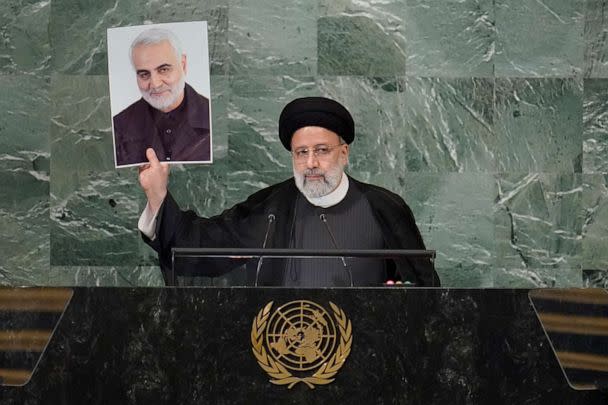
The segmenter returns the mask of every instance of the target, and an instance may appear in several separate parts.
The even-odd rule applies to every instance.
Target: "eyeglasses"
[[[310,152],[312,151],[314,157],[321,160],[329,157],[330,154],[334,148],[344,145],[344,142],[336,145],[317,145],[311,149],[307,148],[300,148],[292,151],[292,155],[295,161],[300,162],[305,162],[308,158]]]

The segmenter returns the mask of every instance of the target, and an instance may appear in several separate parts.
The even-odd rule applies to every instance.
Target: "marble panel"
[[[47,78],[28,75],[14,75],[0,75],[0,87],[3,91],[0,100],[0,154],[4,155],[4,160],[25,158],[31,161],[37,161],[36,165],[45,166],[48,173],[49,133],[50,104],[49,95],[50,82]]]
[[[131,267],[123,266],[50,266],[48,286],[55,286],[106,287],[155,287],[164,286],[164,282],[159,268],[150,266],[135,266]]]
[[[604,0],[585,0],[584,34],[585,47],[584,60],[584,76],[587,78],[608,78],[608,38],[606,35],[608,24],[608,15],[607,13],[608,1]]]
[[[261,0],[253,4],[244,0],[229,0],[229,29],[228,40],[230,51],[230,74],[237,75],[274,74],[299,75],[307,75],[316,74],[317,66],[317,18],[318,10],[317,3],[304,0],[287,0],[279,2],[272,0]]]
[[[498,172],[517,172],[521,171],[538,172],[582,172],[582,82],[574,79],[516,79],[496,79],[495,88],[494,129],[496,133],[493,150]]]
[[[396,180],[393,184],[399,188],[399,176],[410,171],[443,172],[490,172],[494,170],[494,158],[490,150],[493,142],[492,125],[492,82],[484,79],[455,79],[399,77],[378,78],[356,77],[320,78],[319,85],[323,92],[343,101],[350,108],[355,120],[357,138],[351,149],[351,170],[365,177],[383,176]]]
[[[322,0],[319,3],[319,12],[317,44],[318,52],[318,74],[323,75],[352,75],[385,76],[403,75],[405,71],[405,47],[404,24],[403,15],[405,11],[401,0],[391,0],[379,2],[365,2],[349,0],[340,1]]]
[[[584,79],[584,85],[583,108],[583,173],[608,173],[608,99],[606,96],[608,89],[608,79]]]
[[[36,76],[48,76],[50,64],[50,45],[48,31],[49,16],[51,7],[50,0],[5,0],[0,3],[0,72],[5,73],[28,74]]]
[[[410,171],[456,172],[494,172],[495,162],[493,118],[493,107],[492,103],[494,86],[491,80],[478,78],[462,79],[422,78],[408,77],[403,108],[405,112],[401,125],[404,130],[407,154],[404,158]]]
[[[228,21],[228,0],[215,0],[200,2],[181,0],[171,2],[138,0],[131,1],[97,0],[52,0],[48,30],[52,46],[52,66],[56,72],[67,74],[102,75],[107,74],[107,57],[106,28],[139,25],[150,23],[162,23],[188,21],[208,21],[210,62],[212,74],[225,74],[228,66],[227,61],[229,56],[227,43]]]
[[[511,268],[497,267],[494,272],[494,288],[501,288],[574,288],[578,287],[581,288],[585,286],[581,268],[565,268],[561,269],[557,272],[551,268]]]
[[[543,0],[514,2],[506,0],[497,0],[495,4],[496,44],[495,71],[496,77],[569,77],[581,75],[583,66],[584,41],[583,37],[584,23],[583,13],[585,5],[584,0]]]
[[[48,279],[48,273],[50,249],[49,236],[49,182],[48,153],[38,156],[47,161],[46,167],[36,167],[36,162],[31,160],[34,155],[19,157],[11,156],[4,154],[0,159],[0,188],[2,195],[0,202],[0,285],[20,286],[45,285]]]
[[[490,0],[466,1],[418,0],[405,0],[406,9],[405,16],[405,28],[407,57],[406,66],[406,75],[411,76],[436,77],[491,77],[494,72],[495,40],[496,42],[494,7],[494,2]]]
[[[137,168],[114,170],[107,76],[56,76],[53,81],[52,99],[54,107],[51,131],[51,169],[54,175],[51,184],[51,264],[56,265],[134,265],[138,264],[136,227],[139,214]]]
[[[0,186],[2,196],[0,203],[0,284],[16,286],[25,285],[44,285],[48,277],[48,271],[50,250],[49,233],[49,186],[50,174],[48,121],[50,112],[48,81],[29,75],[1,75],[0,82],[4,96],[0,97],[0,136]]]
[[[569,173],[503,173],[496,176],[498,191],[495,207],[497,266],[498,271],[497,282],[498,286],[569,286],[575,279],[578,286],[581,282],[581,267],[583,259],[582,239],[583,217],[581,206],[583,191],[581,175]]]
[[[582,208],[584,220],[582,231],[583,260],[582,267],[586,270],[608,270],[608,249],[606,249],[606,241],[608,237],[608,175],[604,174],[583,174],[583,183]]]
[[[428,249],[436,250],[437,254],[435,265],[443,287],[493,287],[493,269],[496,258],[494,236],[495,231],[493,205],[497,192],[496,184],[492,175],[471,173],[448,173],[442,174],[420,173],[405,173],[404,178],[404,186],[394,191],[401,195],[412,209],[419,229]],[[376,184],[385,185],[379,178]]]

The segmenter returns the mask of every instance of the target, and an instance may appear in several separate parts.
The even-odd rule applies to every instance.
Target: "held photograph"
[[[170,163],[212,163],[212,135],[207,23],[202,21],[111,28],[107,30],[109,83],[115,165],[116,168],[148,164],[146,150],[151,147],[160,161]]]

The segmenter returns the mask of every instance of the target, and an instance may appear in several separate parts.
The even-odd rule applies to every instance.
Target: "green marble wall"
[[[135,225],[144,202],[134,169],[113,169],[105,35],[106,27],[205,19],[209,24],[216,162],[210,167],[176,167],[170,185],[180,203],[205,215],[215,214],[257,190],[291,175],[290,158],[276,138],[277,118],[283,105],[294,97],[320,94],[336,98],[349,107],[356,119],[358,138],[352,149],[350,173],[361,180],[377,183],[401,194],[413,209],[428,247],[438,250],[437,267],[445,287],[512,287],[608,285],[608,102],[607,0],[557,0],[532,2],[497,0],[389,0],[378,2],[343,0],[213,0],[209,1],[3,0],[0,4],[0,226],[0,285],[161,285],[155,254],[140,241]]]

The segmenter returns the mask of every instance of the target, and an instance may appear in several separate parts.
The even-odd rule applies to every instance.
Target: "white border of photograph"
[[[168,164],[207,164],[213,162],[213,145],[212,114],[209,65],[207,21],[167,23],[111,28],[107,29],[108,69],[114,159],[115,168],[139,166],[145,163],[140,163],[124,165],[117,165],[116,156],[116,144],[113,121],[114,117],[142,97],[138,87],[135,73],[130,58],[130,47],[135,38],[142,32],[151,28],[163,28],[172,31],[179,39],[183,48],[183,52],[187,57],[187,68],[186,81],[196,92],[209,99],[210,161],[172,161]]]

